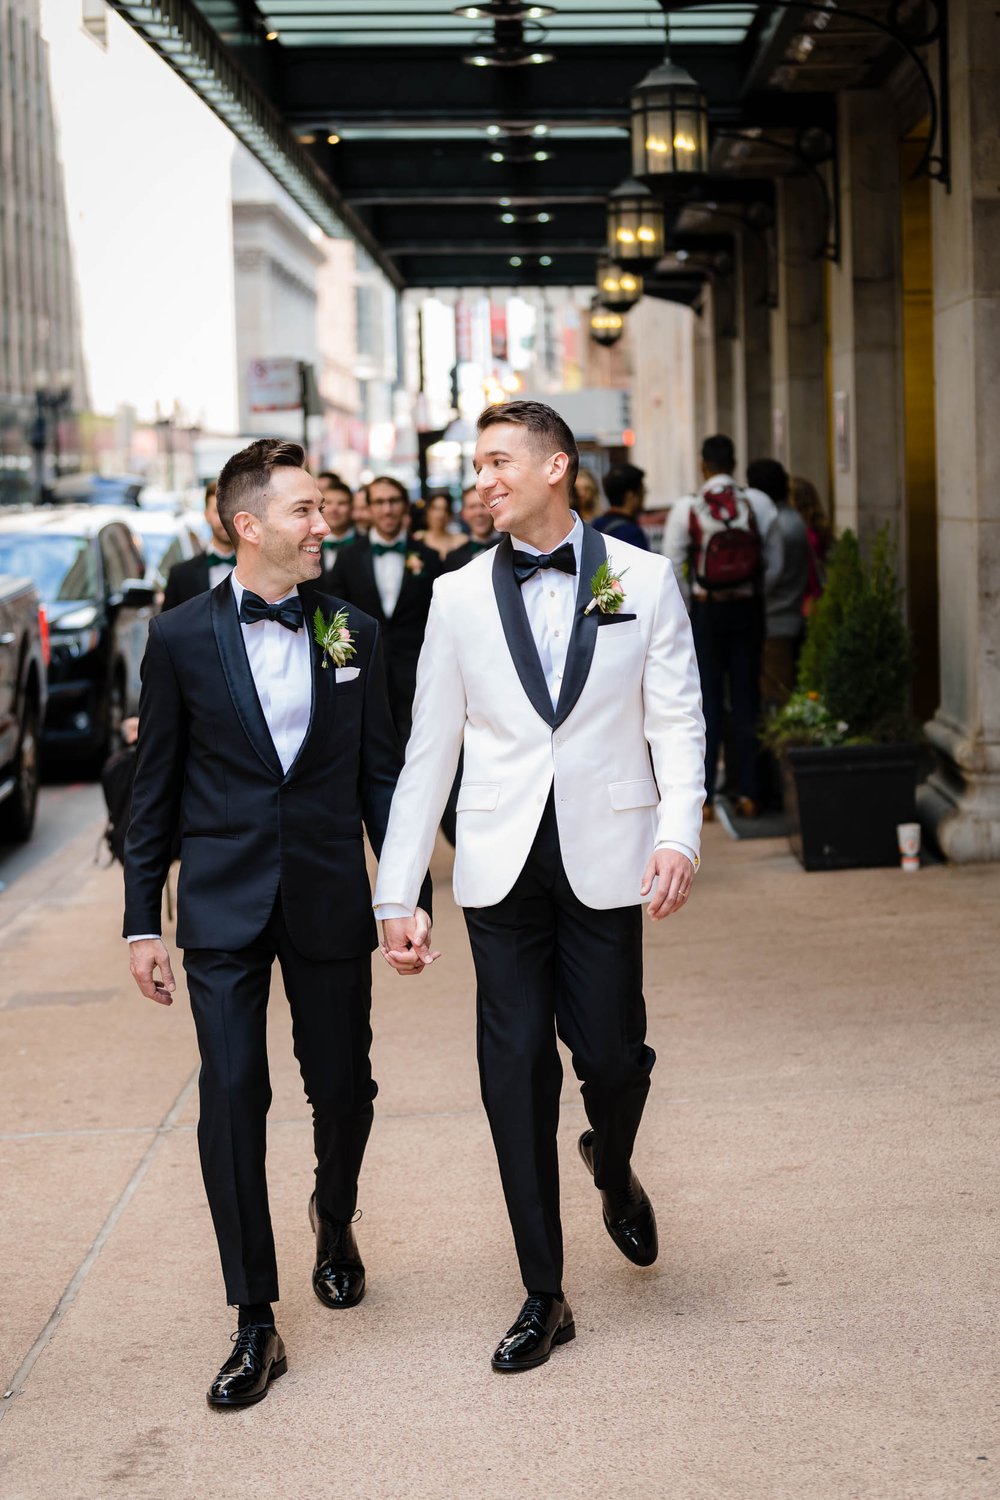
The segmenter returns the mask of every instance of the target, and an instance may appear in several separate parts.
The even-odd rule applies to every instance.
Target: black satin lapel
[[[279,757],[272,741],[254,683],[239,622],[234,594],[228,577],[211,592],[211,617],[222,666],[235,710],[252,746],[269,771],[281,779],[284,775]]]
[[[553,728],[559,727],[573,710],[583,690],[592,664],[598,629],[597,609],[585,614],[586,607],[592,599],[591,581],[595,572],[607,555],[602,537],[593,528],[585,525],[583,531],[581,563],[573,628],[568,648],[565,675],[557,706]]]
[[[552,724],[555,713],[524,605],[520,587],[514,577],[511,554],[513,549],[509,536],[505,535],[496,548],[492,573],[494,591],[508,648],[522,685],[531,704],[547,723]]]

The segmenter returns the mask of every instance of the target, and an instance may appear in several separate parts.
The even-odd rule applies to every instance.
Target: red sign
[[[490,303],[490,322],[491,354],[493,359],[506,362],[508,355],[508,342],[507,313],[505,304]]]
[[[463,302],[458,302],[454,308],[456,353],[456,363],[469,363],[472,359],[472,312],[471,307]]]

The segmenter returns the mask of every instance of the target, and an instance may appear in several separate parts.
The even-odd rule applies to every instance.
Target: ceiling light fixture
[[[669,18],[668,14],[666,42],[667,56],[632,91],[631,102],[632,169],[635,177],[655,190],[666,185],[672,176],[690,178],[708,171],[708,106],[706,92],[686,71],[672,63],[669,56]]]
[[[509,23],[530,21],[537,22],[552,16],[555,12],[554,6],[520,3],[520,0],[487,0],[484,4],[466,5],[455,8],[452,13],[456,16],[465,19]]]

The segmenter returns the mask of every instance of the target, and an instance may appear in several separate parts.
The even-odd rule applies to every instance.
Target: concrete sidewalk
[[[290,1366],[265,1403],[243,1412],[212,1413],[203,1398],[231,1331],[196,1155],[196,1046],[185,999],[164,1011],[137,996],[119,936],[121,871],[95,869],[91,834],[0,896],[0,1251],[0,1379],[0,1493],[8,1500],[185,1500],[213,1496],[429,1500],[523,1497],[762,1497],[994,1497],[998,1492],[998,1035],[1000,867],[803,875],[781,841],[731,844],[717,825],[706,830],[705,861],[689,911],[647,933],[649,1032],[659,1055],[636,1164],[658,1210],[662,1257],[648,1273],[629,1268],[602,1230],[598,1198],[574,1152],[584,1117],[572,1076],[566,1082],[562,1132],[567,1281],[579,1335],[543,1368],[514,1379],[493,1375],[487,1360],[522,1297],[475,1075],[472,971],[463,925],[447,894],[448,851],[437,857],[439,965],[420,981],[400,981],[377,963],[375,1001],[377,1118],[362,1185],[360,1238],[371,1290],[356,1311],[325,1311],[310,1292],[310,1130],[279,992],[272,1007],[271,1195],[283,1289],[279,1318]]]

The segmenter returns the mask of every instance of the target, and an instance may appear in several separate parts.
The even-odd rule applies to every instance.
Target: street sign
[[[302,394],[299,361],[293,358],[270,358],[251,361],[248,370],[248,403],[250,411],[256,413],[300,409],[302,405]]]

